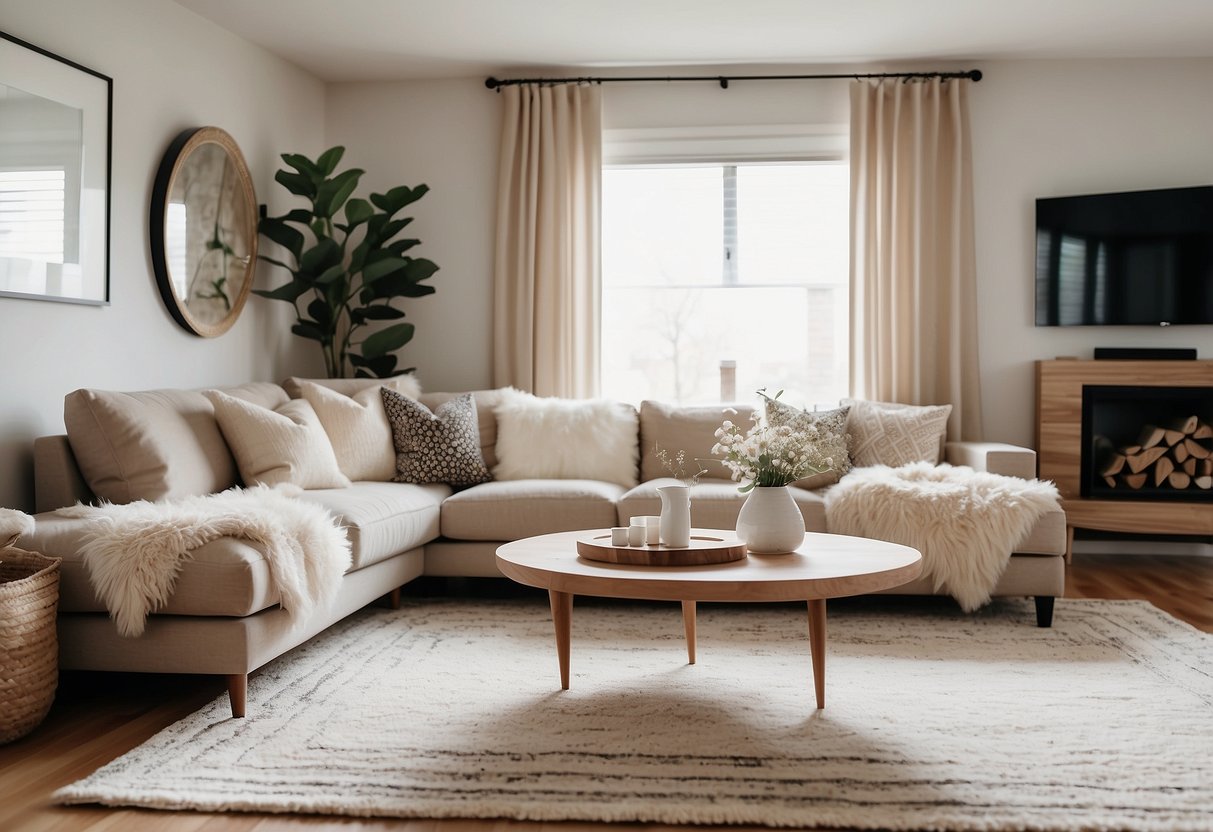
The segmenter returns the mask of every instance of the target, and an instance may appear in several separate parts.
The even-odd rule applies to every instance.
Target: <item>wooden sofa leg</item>
[[[392,610],[398,610],[401,606],[401,587],[396,587],[389,593],[389,605]]]
[[[231,709],[233,718],[241,718],[245,717],[248,674],[230,674],[226,676]]]
[[[1035,602],[1037,625],[1042,628],[1051,627],[1055,600],[1054,596],[1034,596]]]

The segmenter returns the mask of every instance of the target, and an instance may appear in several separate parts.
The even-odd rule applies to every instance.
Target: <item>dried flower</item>
[[[744,494],[756,487],[780,487],[810,475],[833,469],[833,460],[823,448],[830,447],[840,439],[834,433],[818,426],[810,426],[803,430],[796,430],[788,426],[772,426],[764,423],[756,425],[744,433],[740,427],[727,420],[715,433],[717,443],[712,450],[713,455],[722,457],[734,480],[744,483],[739,490]],[[759,395],[769,399],[764,389],[759,391]]]
[[[708,471],[700,463],[698,459],[693,460],[697,469],[694,473],[687,473],[687,456],[685,450],[679,450],[672,458],[666,450],[655,444],[655,454],[657,458],[668,471],[684,485],[690,486],[697,485],[699,478]]]

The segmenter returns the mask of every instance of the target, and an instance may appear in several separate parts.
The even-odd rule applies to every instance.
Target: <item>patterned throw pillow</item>
[[[441,405],[433,412],[420,403],[384,386],[381,391],[384,406],[392,431],[396,455],[396,482],[423,483],[443,483],[455,486],[466,486],[488,481],[492,478],[481,456],[475,400],[470,393],[453,398]]]
[[[848,420],[849,445],[852,461],[857,466],[882,465],[893,467],[920,461],[936,464],[940,461],[951,405],[931,406],[919,406],[858,400],[842,400],[851,408]]]
[[[834,469],[799,480],[794,484],[806,488],[817,488],[836,483],[842,475],[846,474],[852,467],[847,445],[847,419],[850,408],[846,406],[826,411],[805,411],[777,400],[767,399],[765,409],[767,423],[773,426],[786,425],[797,431],[805,431],[814,428],[832,433],[838,438],[822,445],[826,455],[834,460]]]

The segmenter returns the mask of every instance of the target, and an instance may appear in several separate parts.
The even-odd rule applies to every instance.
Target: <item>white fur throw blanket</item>
[[[911,546],[923,554],[923,576],[930,578],[936,591],[946,589],[967,613],[987,603],[1016,546],[1023,542],[1038,519],[1057,504],[1058,491],[1051,482],[1021,479],[976,471],[968,467],[920,462],[897,467],[873,466],[853,469],[825,494],[827,524],[831,532],[885,540]]]
[[[296,623],[304,619],[315,609],[330,605],[351,562],[350,545],[344,530],[322,506],[292,498],[290,490],[260,486],[249,489],[234,488],[220,493],[159,502],[139,501],[122,505],[107,504],[97,507],[80,505],[58,510],[59,514],[87,519],[90,525],[84,537],[82,554],[94,587],[123,636],[137,636],[143,633],[147,615],[168,601],[183,561],[192,550],[222,537],[234,537],[259,545],[267,558],[271,580],[279,591],[281,606]]]

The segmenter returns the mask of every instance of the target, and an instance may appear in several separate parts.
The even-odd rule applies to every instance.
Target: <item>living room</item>
[[[175,325],[157,293],[148,244],[149,201],[156,169],[172,136],[189,127],[217,125],[235,137],[249,165],[258,199],[277,215],[295,204],[273,178],[286,151],[314,157],[329,146],[345,145],[347,163],[364,168],[369,189],[425,182],[432,190],[414,211],[425,255],[441,265],[436,293],[408,307],[417,329],[402,358],[417,369],[424,390],[483,390],[493,386],[493,270],[502,97],[485,89],[485,76],[798,74],[981,69],[983,78],[968,89],[972,150],[978,346],[984,438],[1030,448],[1036,445],[1035,362],[1069,355],[1088,360],[1096,347],[1197,348],[1202,358],[1213,356],[1213,327],[1036,327],[1032,319],[1033,207],[1037,198],[1209,184],[1213,152],[1213,110],[1204,104],[1213,74],[1209,17],[1199,2],[1176,2],[1143,9],[1121,2],[1110,20],[1105,3],[1045,4],[906,12],[890,2],[815,8],[833,33],[861,31],[884,14],[901,15],[857,51],[713,53],[694,50],[696,24],[684,4],[564,10],[559,19],[586,35],[537,54],[509,48],[514,13],[467,3],[409,4],[386,26],[372,18],[361,25],[390,31],[391,49],[354,27],[330,36],[312,23],[307,36],[324,45],[311,70],[257,43],[300,26],[303,16],[328,21],[328,4],[264,3],[241,18],[235,4],[155,0],[6,0],[0,30],[114,78],[108,305],[90,306],[0,298],[0,342],[11,359],[5,374],[9,394],[0,405],[0,506],[34,510],[32,446],[36,437],[63,433],[63,397],[75,389],[136,390],[209,387],[324,375],[315,345],[293,336],[288,305],[252,297],[237,324],[220,338],[196,338]],[[805,127],[845,137],[849,119],[847,80],[603,85],[603,131]],[[1208,609],[1208,539],[1078,541],[1078,553],[1128,552],[1154,567],[1159,552],[1178,554],[1182,606]],[[112,695],[102,705],[108,719],[127,720],[125,708],[154,708],[140,740],[213,698],[169,682],[167,707],[156,711],[145,694],[130,692],[133,706]],[[787,4],[775,4],[763,18],[721,5],[717,14],[777,41]],[[636,48],[626,55],[605,53],[592,36],[616,18],[630,19],[614,36]],[[91,773],[89,762],[60,755],[26,762],[67,768],[55,787]],[[69,813],[41,819],[78,829],[113,822],[100,810],[75,827]],[[164,829],[160,813],[127,813],[119,823]],[[642,41],[629,36],[651,13],[668,28]],[[1126,582],[1160,580],[1117,562]],[[262,267],[257,288],[275,286],[281,277]],[[223,27],[225,12],[243,20],[242,35]],[[6,791],[24,788],[21,774],[4,780]],[[987,42],[964,37],[967,29],[983,32]],[[362,70],[342,52],[367,58]],[[798,13],[794,26],[813,29]]]

